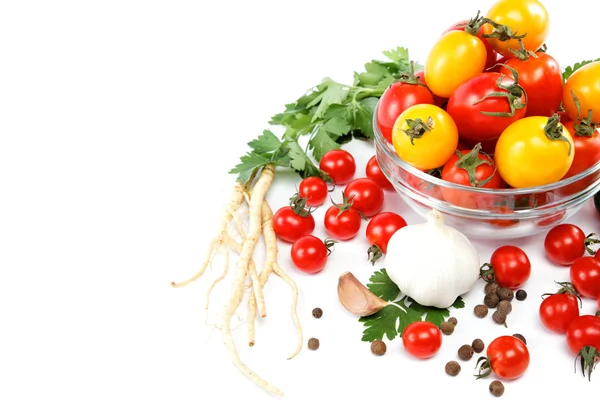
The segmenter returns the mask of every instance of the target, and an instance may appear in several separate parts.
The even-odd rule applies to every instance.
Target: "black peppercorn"
[[[494,396],[499,397],[503,395],[504,391],[504,386],[501,382],[496,380],[496,381],[491,382],[490,387],[489,385],[490,394],[491,392]]]
[[[317,307],[312,310],[312,313],[313,317],[319,319],[323,314],[323,313],[322,309]]]
[[[461,367],[459,363],[455,361],[451,361],[446,364],[445,369],[446,373],[451,376],[457,376],[461,370]]]
[[[516,293],[516,299],[520,301],[524,301],[527,297],[527,293],[525,290],[519,289]]]
[[[484,304],[489,308],[495,308],[498,304],[500,300],[498,295],[494,294],[489,294],[484,297]]]
[[[484,349],[485,347],[484,342],[480,339],[475,339],[472,344],[472,346],[473,350],[477,353],[481,353]]]

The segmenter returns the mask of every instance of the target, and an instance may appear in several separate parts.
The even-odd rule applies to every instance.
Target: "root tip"
[[[250,341],[248,344],[249,347],[253,347],[254,345],[254,341]]]
[[[176,288],[177,286],[178,285],[174,282],[172,282],[170,283],[171,287],[172,287]]]

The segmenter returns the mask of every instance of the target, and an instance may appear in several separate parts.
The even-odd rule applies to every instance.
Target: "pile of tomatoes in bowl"
[[[374,124],[377,158],[384,173],[407,202],[421,214],[435,208],[446,214],[448,222],[470,236],[503,238],[527,236],[555,226],[576,212],[583,203],[600,190],[600,61],[588,63],[569,74],[564,73],[556,60],[547,50],[545,42],[549,29],[549,15],[539,0],[498,0],[486,14],[451,25],[434,44],[421,71],[407,73],[385,91],[378,104],[374,116]]]

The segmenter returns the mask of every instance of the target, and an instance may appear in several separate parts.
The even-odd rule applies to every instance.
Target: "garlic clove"
[[[370,292],[367,287],[362,284],[351,272],[345,272],[339,277],[338,286],[338,296],[341,303],[346,310],[358,316],[366,316],[371,315],[377,312],[387,305],[387,302]]]

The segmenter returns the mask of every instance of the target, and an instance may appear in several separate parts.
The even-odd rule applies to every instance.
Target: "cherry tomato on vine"
[[[371,246],[368,251],[369,259],[373,264],[384,254],[386,254],[388,242],[395,232],[407,225],[406,221],[400,215],[390,212],[385,212],[375,215],[368,224],[366,230],[366,237],[368,242]]]
[[[306,273],[314,274],[321,271],[325,266],[328,256],[331,252],[331,248],[335,242],[330,240],[323,241],[315,236],[308,235],[302,237],[293,243],[291,250],[291,257],[294,264],[298,269]]]
[[[408,353],[417,358],[424,359],[433,357],[440,349],[442,342],[442,336],[438,327],[431,322],[421,321],[419,322],[413,322],[406,327],[402,335],[402,341],[405,349]]]
[[[579,299],[572,293],[566,292],[562,293],[560,292],[546,297],[542,302],[539,309],[539,316],[542,323],[547,329],[557,333],[565,333],[570,323],[580,315],[579,308]]]
[[[431,105],[416,105],[406,110],[398,117],[393,130],[393,145],[399,157],[412,166],[422,170],[428,170],[440,167],[454,154],[458,144],[458,133],[456,125],[448,113],[437,106]]]
[[[498,377],[509,380],[518,378],[524,374],[528,367],[530,360],[530,356],[526,345],[520,340],[512,336],[500,336],[492,341],[487,348],[487,358],[481,360],[483,362],[479,369],[480,373],[477,377],[486,377],[493,371]]]
[[[327,198],[329,190],[324,180],[318,177],[308,177],[303,179],[299,186],[299,192],[300,196],[306,199],[306,205],[313,207],[319,206],[323,204]]]
[[[574,262],[570,269],[570,279],[574,287],[582,296],[595,299],[600,295],[600,259],[593,257],[581,257]]]
[[[497,62],[498,54],[487,40],[481,36],[484,32],[483,25],[479,30],[477,37],[481,40],[485,47],[486,51],[486,61],[484,69],[486,70],[494,66]],[[465,26],[469,24],[470,20],[463,20],[453,25],[446,30],[444,34],[451,31],[464,31]]]
[[[278,238],[287,242],[294,242],[303,236],[311,234],[315,228],[315,222],[313,217],[308,210],[305,209],[305,200],[296,195],[291,201],[291,206],[282,207],[273,215],[273,228]]]
[[[441,108],[444,108],[447,103],[448,99],[437,96],[433,94],[434,103],[433,104]],[[425,75],[424,70],[420,70],[420,71],[415,72],[415,77],[420,80],[423,84],[427,86],[427,83],[425,79]]]
[[[512,289],[516,289],[520,287],[529,279],[531,272],[531,264],[527,255],[523,250],[515,246],[508,245],[497,248],[493,253],[490,260],[490,264],[486,264],[490,269],[484,277],[487,281],[486,275],[491,277],[492,270],[495,282],[502,287]]]
[[[585,315],[577,318],[570,324],[566,333],[567,344],[571,351],[576,354],[578,359],[581,357],[582,370],[584,377],[587,370],[589,380],[591,378],[591,374],[600,357],[600,318],[592,315]]]
[[[546,255],[550,260],[559,265],[568,266],[572,264],[578,259],[583,256],[590,244],[597,243],[596,239],[586,237],[585,233],[578,227],[572,224],[562,224],[554,227],[547,233],[544,244]]]
[[[576,129],[574,121],[569,121],[562,125],[571,133],[574,142],[575,154],[573,162],[571,167],[567,173],[563,178],[564,179],[574,176],[588,169],[600,161],[600,131],[586,128],[581,129],[581,123],[577,123],[581,130]]]
[[[331,150],[324,154],[320,161],[320,169],[325,172],[331,177],[335,184],[344,184],[351,180],[356,171],[356,164],[353,156],[349,152],[339,149]]]
[[[368,218],[373,216],[379,212],[383,206],[384,198],[384,192],[374,181],[368,178],[359,178],[350,182],[344,190],[344,194],[353,204],[351,206]]]
[[[588,110],[592,110],[592,123],[600,123],[600,61],[596,61],[581,68],[574,72],[568,79],[564,86],[562,102],[565,109],[571,120],[576,120],[580,117],[586,117]],[[580,104],[581,116],[579,114],[571,92],[575,94]]]
[[[523,39],[525,49],[533,51],[540,49],[547,37],[549,30],[549,19],[548,12],[540,1],[536,0],[498,0],[486,14],[486,17],[498,24],[505,25],[511,28],[512,32],[518,35],[527,34]],[[520,46],[518,40],[514,39],[502,41],[490,37],[488,40],[494,49],[502,55],[510,58],[515,57],[510,50],[519,50]],[[495,28],[490,24],[484,24],[484,30],[485,34],[492,34]]]
[[[387,178],[382,171],[380,166],[376,158],[376,156],[372,156],[368,162],[366,166],[366,176],[372,180],[384,190],[393,190],[394,188],[391,182]]]
[[[351,206],[352,201],[344,196],[343,199],[343,204],[334,204],[326,211],[324,219],[324,226],[329,236],[339,240],[349,240],[355,237],[360,229],[362,220],[362,216],[356,209]]]

